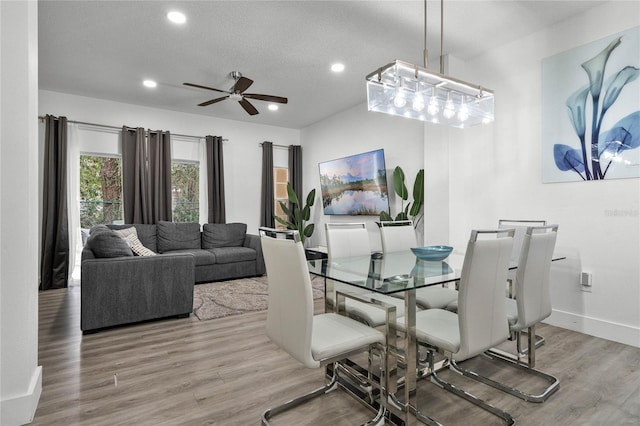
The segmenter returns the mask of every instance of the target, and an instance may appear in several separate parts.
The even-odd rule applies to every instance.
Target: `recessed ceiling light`
[[[143,83],[144,86],[150,88],[154,88],[158,85],[157,84],[155,81],[151,80],[144,80]]]
[[[279,109],[278,105],[274,104],[269,104],[268,107],[269,110],[274,111],[278,110]]]
[[[186,17],[183,13],[176,11],[172,11],[167,14],[167,18],[172,22],[178,24],[182,24],[186,22]]]
[[[336,63],[331,66],[331,70],[336,73],[343,72],[345,68],[344,64],[340,63]]]

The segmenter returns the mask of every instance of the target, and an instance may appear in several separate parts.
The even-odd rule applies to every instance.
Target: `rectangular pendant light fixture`
[[[396,60],[382,67],[366,76],[368,110],[454,127],[463,128],[494,121],[494,96],[493,91],[452,78],[400,60]]]
[[[366,75],[368,110],[452,127],[463,128],[494,121],[494,95],[491,90],[444,75],[442,50],[443,36],[443,0],[441,0],[441,55],[440,74],[429,70],[426,65],[427,61],[427,4],[424,0],[424,68],[398,59]]]

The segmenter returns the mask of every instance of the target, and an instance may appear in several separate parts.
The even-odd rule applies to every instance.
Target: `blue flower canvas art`
[[[592,181],[597,180],[640,177],[640,26],[626,31],[569,51],[544,59],[542,65],[542,85],[543,89],[542,110],[542,182]]]

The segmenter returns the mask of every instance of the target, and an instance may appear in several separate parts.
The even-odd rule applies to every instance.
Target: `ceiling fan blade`
[[[236,93],[241,93],[245,91],[247,89],[253,84],[253,80],[249,79],[245,77],[240,77],[236,82],[233,88],[233,92]]]
[[[288,99],[285,97],[276,96],[259,94],[249,93],[243,95],[248,98],[253,99],[272,102],[286,104],[288,103]]]
[[[222,90],[206,86],[190,83],[183,83],[183,85],[184,85],[197,88],[205,89],[219,92],[224,93],[231,93],[225,90]]]
[[[247,100],[243,99],[239,101],[240,105],[244,108],[247,113],[251,115],[255,115],[259,114],[258,110]]]
[[[228,98],[230,96],[226,95],[228,96],[225,96],[214,99],[198,104],[198,106],[206,106],[219,102]]]

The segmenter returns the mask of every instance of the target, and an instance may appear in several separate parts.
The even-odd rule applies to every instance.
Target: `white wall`
[[[463,243],[470,227],[493,226],[499,218],[542,218],[560,225],[557,246],[571,257],[554,267],[553,298],[554,313],[548,322],[561,326],[640,347],[640,235],[639,224],[640,178],[586,182],[542,184],[541,161],[542,59],[640,25],[640,4],[636,2],[611,2],[586,13],[490,52],[465,65],[466,78],[495,90],[496,99],[496,122],[486,128],[468,129],[449,144],[451,241],[454,246]],[[581,270],[593,272],[593,288],[591,293],[580,291],[578,275]],[[612,215],[615,210],[630,213],[626,215]]]
[[[37,104],[38,67],[37,60],[37,2],[0,2],[0,193],[0,299],[0,424],[7,426],[29,423],[33,418],[42,389],[42,369],[38,365],[38,207]]]
[[[39,115],[51,114],[58,116],[65,116],[70,120],[117,126],[127,125],[133,127],[168,130],[174,134],[192,135],[196,136],[215,135],[229,139],[224,145],[226,210],[227,222],[243,222],[248,224],[248,232],[256,233],[259,226],[259,220],[261,185],[261,167],[262,151],[258,144],[264,141],[271,141],[279,145],[300,144],[300,131],[298,130],[226,120],[199,115],[187,114],[170,111],[41,90],[39,94]]]
[[[305,196],[311,189],[316,188],[316,200],[312,213],[312,220],[317,228],[309,242],[309,246],[326,245],[324,222],[365,222],[370,233],[372,250],[381,250],[381,244],[376,222],[380,219],[376,216],[324,216],[322,206],[318,163],[381,148],[385,149],[385,156],[391,212],[394,217],[400,209],[400,201],[393,191],[393,169],[399,165],[405,173],[405,183],[411,192],[416,174],[423,166],[423,126],[421,122],[367,111],[366,104],[360,104],[308,127],[302,130],[301,135],[303,154],[303,183]]]

